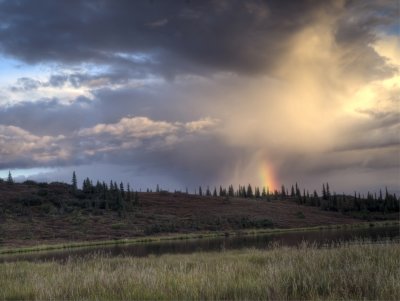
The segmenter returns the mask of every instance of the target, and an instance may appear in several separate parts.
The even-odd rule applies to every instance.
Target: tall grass
[[[80,300],[85,299],[108,300],[149,299],[153,300],[168,299],[200,300],[213,299],[246,300],[291,299],[373,299],[400,300],[400,244],[384,244],[382,245],[348,245],[327,249],[318,249],[312,246],[303,245],[298,248],[277,247],[266,251],[253,249],[215,253],[195,253],[188,255],[175,255],[151,256],[146,258],[122,257],[110,258],[100,254],[88,258],[70,259],[63,263],[53,262],[36,263],[22,262],[6,263],[0,264],[0,299],[12,300],[35,299],[43,300],[56,299]]]

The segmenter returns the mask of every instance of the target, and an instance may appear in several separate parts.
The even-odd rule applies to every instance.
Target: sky
[[[382,186],[400,194],[400,57],[399,0],[256,1],[222,0],[183,1],[139,0],[57,1],[49,0],[27,1],[0,0],[0,177],[6,178],[9,169],[17,180],[60,181],[70,182],[74,169],[80,182],[86,177],[96,180],[129,182],[134,189],[154,188],[157,184],[166,189],[180,189],[235,184],[265,186],[274,189],[297,182],[303,188],[320,190],[323,182],[329,182],[331,189],[339,193],[375,191]]]

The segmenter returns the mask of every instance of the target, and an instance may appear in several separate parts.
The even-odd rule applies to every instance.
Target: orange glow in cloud
[[[261,183],[262,187],[264,187],[268,188],[270,192],[273,192],[278,186],[274,173],[273,167],[266,162],[264,160],[260,166],[259,173],[261,179]]]

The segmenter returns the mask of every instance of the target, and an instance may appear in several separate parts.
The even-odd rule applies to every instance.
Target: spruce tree
[[[75,192],[77,189],[77,179],[75,171],[73,171],[72,180],[72,187]]]
[[[296,196],[300,201],[301,198],[301,193],[298,185],[297,182],[295,184]]]
[[[284,185],[282,185],[281,188],[281,196],[284,197],[286,196],[286,190]]]
[[[7,181],[8,184],[13,184],[14,182],[11,172],[12,171],[9,171]]]
[[[125,194],[124,186],[122,182],[120,182],[120,192],[122,196],[123,198]]]
[[[262,195],[261,193],[262,198],[265,198],[267,195],[265,185],[262,190]]]
[[[206,192],[206,196],[211,196],[211,192],[209,188],[209,186],[207,186]]]
[[[329,185],[330,184],[326,183],[326,193],[327,199],[329,199],[331,195],[330,194],[330,190]]]
[[[230,185],[229,188],[228,193],[229,197],[234,197],[234,190],[233,185]]]
[[[127,202],[131,202],[131,194],[130,185],[128,182],[127,187],[127,194],[126,198]]]
[[[246,195],[251,198],[253,197],[253,191],[251,185],[249,184],[247,188],[247,191]]]

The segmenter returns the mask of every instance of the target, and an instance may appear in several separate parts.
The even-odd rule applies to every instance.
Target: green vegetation
[[[400,244],[366,245],[344,245],[336,248],[320,249],[305,244],[297,248],[275,247],[271,250],[263,251],[254,249],[216,253],[196,253],[189,255],[165,255],[158,257],[152,256],[145,258],[121,257],[109,258],[100,254],[89,258],[71,259],[63,263],[51,262],[41,263],[19,262],[0,264],[0,299],[7,300],[37,299],[42,300],[66,299],[127,300],[131,299],[206,300],[217,300],[224,299],[241,300],[248,299],[261,300],[280,299],[367,299],[400,300]]]

